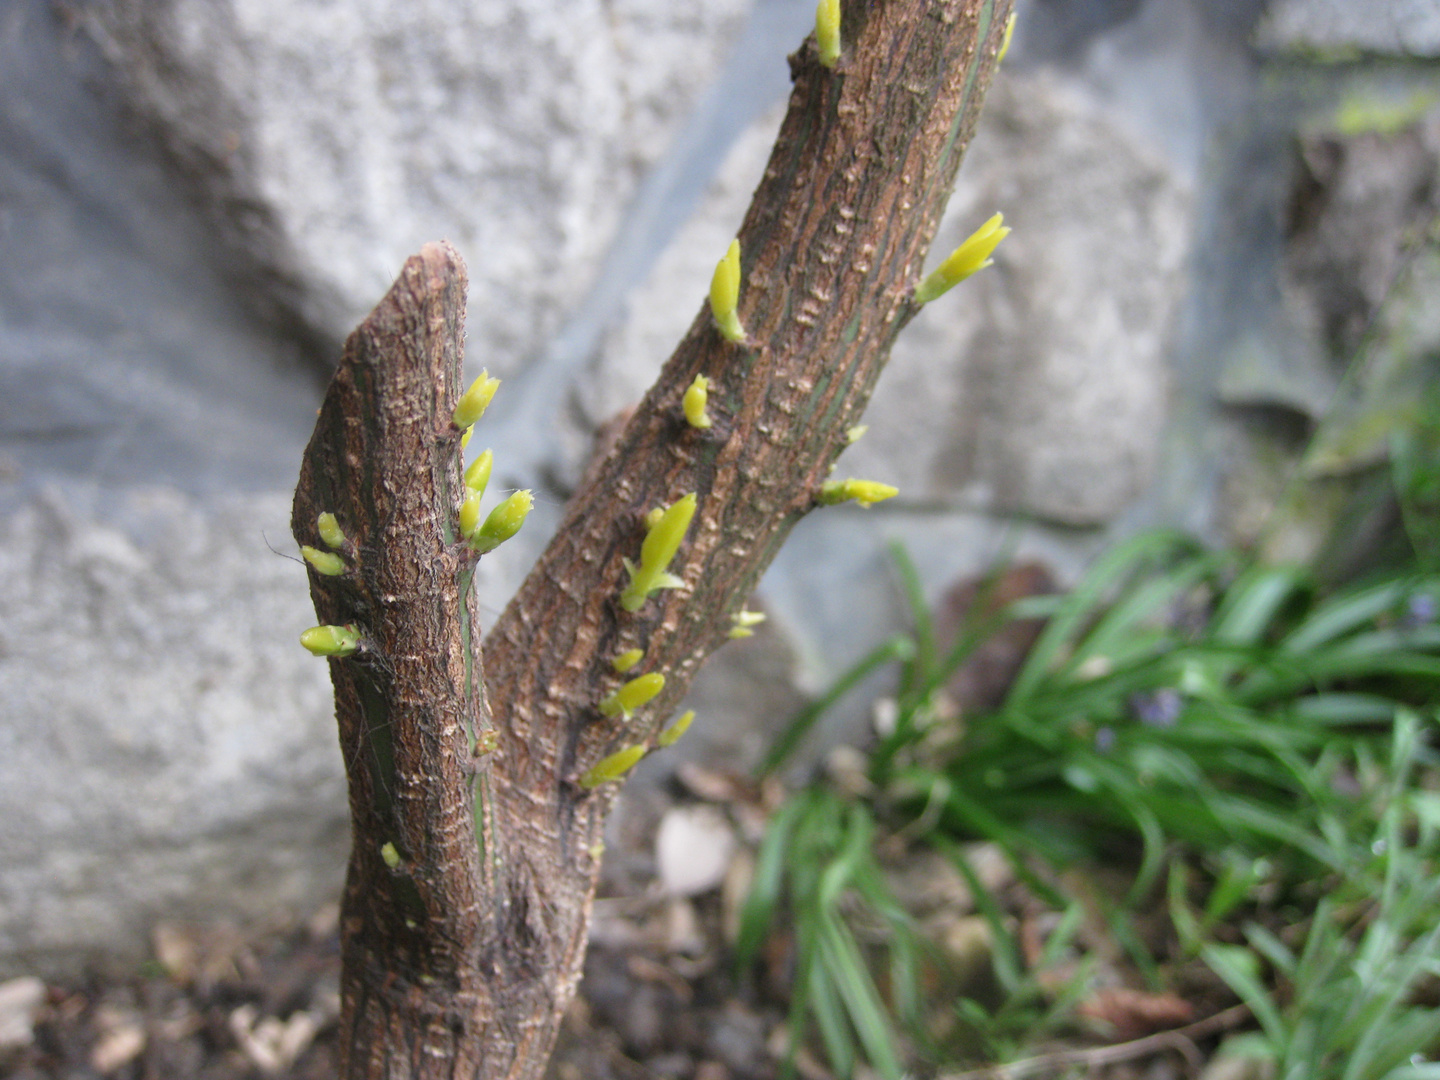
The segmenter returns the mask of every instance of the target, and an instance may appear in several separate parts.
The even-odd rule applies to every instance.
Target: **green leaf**
[[[873,672],[888,663],[906,659],[914,655],[915,645],[906,635],[895,635],[873,650],[843,674],[822,696],[800,710],[787,720],[758,769],[758,776],[767,776],[784,764],[816,722],[840,700]]]

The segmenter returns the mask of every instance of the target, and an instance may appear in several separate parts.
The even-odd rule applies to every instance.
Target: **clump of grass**
[[[913,617],[913,632],[882,645],[782,732],[765,769],[782,766],[823,710],[875,668],[895,664],[900,678],[893,721],[870,754],[868,798],[846,798],[818,784],[797,793],[772,823],[738,945],[742,963],[753,956],[776,909],[787,903],[797,930],[792,1034],[813,1017],[832,1068],[848,1077],[862,1057],[884,1077],[897,1077],[907,1060],[942,1061],[921,1007],[915,928],[891,893],[873,853],[877,833],[898,833],[947,854],[966,877],[991,930],[992,962],[1003,995],[994,1008],[963,1000],[955,1009],[986,1055],[1015,1055],[1038,1030],[1051,1030],[1074,989],[1040,991],[1001,910],[963,859],[963,843],[982,839],[1000,846],[1024,885],[1058,912],[1076,912],[1077,899],[1056,884],[1068,867],[1104,865],[1127,867],[1130,885],[1123,898],[1101,901],[1111,934],[1154,987],[1166,984],[1159,957],[1133,928],[1135,908],[1165,892],[1181,958],[1198,956],[1251,1008],[1279,1077],[1440,1077],[1440,1066],[1407,1062],[1435,1049],[1437,1012],[1408,1002],[1421,979],[1439,977],[1436,868],[1433,731],[1440,698],[1440,577],[1415,568],[1333,592],[1322,590],[1302,568],[1255,565],[1236,552],[1208,552],[1184,536],[1159,531],[1119,544],[1066,596],[1028,598],[993,616],[976,615],[943,649],[932,628],[915,571],[901,549],[894,554]],[[1047,620],[1000,707],[962,716],[946,703],[945,684],[980,642],[1007,619]],[[1262,890],[1271,910],[1308,910],[1309,933],[1297,956],[1260,918]],[[862,949],[852,929],[857,914],[890,928],[889,947]],[[883,995],[866,956],[877,955],[886,969]]]

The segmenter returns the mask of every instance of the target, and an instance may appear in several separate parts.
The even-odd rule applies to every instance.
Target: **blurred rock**
[[[196,189],[224,243],[241,253],[254,298],[338,342],[384,293],[404,259],[429,240],[448,238],[470,266],[470,340],[492,371],[507,373],[543,342],[586,289],[643,169],[655,160],[737,35],[751,0],[729,0],[681,7],[652,0],[580,0],[560,6],[538,0],[457,0],[428,4],[374,0],[341,3],[187,0],[85,0],[76,13],[114,65],[131,106],[152,122],[167,151]]]
[[[38,1015],[45,1001],[46,987],[41,980],[32,976],[23,976],[0,983],[0,1054],[13,1049],[30,1045],[34,1037],[34,1026]]]
[[[292,480],[319,398],[315,344],[302,335],[259,325],[231,287],[235,258],[215,243],[215,228],[196,214],[149,144],[128,128],[109,95],[86,87],[103,85],[107,68],[48,0],[15,0],[0,7],[0,276],[0,473],[6,482],[81,477],[104,484],[169,484],[189,493],[282,488]]]
[[[1306,53],[1320,53],[1352,58],[1358,52],[1427,57],[1440,56],[1440,10],[1432,0],[1274,0],[1259,33],[1259,42],[1266,47]]]
[[[991,89],[983,122],[934,245],[932,263],[998,209],[1015,231],[996,250],[995,265],[929,306],[900,339],[866,416],[871,431],[844,455],[843,470],[903,485],[901,498],[1042,518],[1071,525],[1104,524],[1134,501],[1156,471],[1169,390],[1167,352],[1180,300],[1191,225],[1187,181],[1078,85],[1051,73],[1003,73]]]
[[[962,632],[972,633],[1022,598],[1058,592],[1058,584],[1047,567],[1035,562],[1013,563],[997,575],[967,578],[950,586],[934,614],[937,654],[943,658],[954,648]],[[979,641],[947,680],[946,691],[962,715],[995,708],[1000,705],[1045,624],[1041,619],[1011,620]]]
[[[203,505],[167,490],[104,492],[72,486],[21,504],[0,522],[0,698],[7,703],[0,767],[0,818],[15,824],[0,835],[0,971],[74,969],[82,960],[137,961],[153,918],[209,921],[221,912],[249,920],[310,907],[313,899],[338,892],[348,836],[345,797],[325,667],[298,647],[294,636],[313,622],[302,565],[264,546],[288,540],[288,496],[236,496]]]
[[[655,841],[657,870],[661,885],[668,895],[680,897],[695,896],[717,888],[725,879],[736,844],[736,837],[723,811],[713,806],[692,805],[673,808],[661,819]]]

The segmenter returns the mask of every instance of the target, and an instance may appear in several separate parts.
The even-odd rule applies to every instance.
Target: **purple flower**
[[[1426,593],[1415,593],[1409,599],[1404,624],[1409,628],[1415,628],[1435,622],[1438,612],[1436,599],[1433,595]]]
[[[1114,729],[1108,726],[1102,726],[1095,732],[1095,742],[1096,750],[1101,753],[1107,753],[1114,747],[1116,736]]]
[[[1131,696],[1129,705],[1133,716],[1142,723],[1155,728],[1168,729],[1176,723],[1182,708],[1183,701],[1180,692],[1172,687],[1165,687],[1151,692],[1140,692]]]

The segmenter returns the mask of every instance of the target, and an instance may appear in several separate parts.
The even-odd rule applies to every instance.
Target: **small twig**
[[[1127,1042],[1078,1050],[1059,1051],[1020,1060],[1009,1064],[941,1075],[937,1080],[1016,1080],[1041,1075],[1074,1065],[1093,1067],[1130,1060],[1163,1050],[1178,1050],[1193,1064],[1197,1064],[1198,1051],[1193,1041],[1235,1027],[1249,1017],[1249,1008],[1242,1003],[1183,1027],[1157,1033]]]

